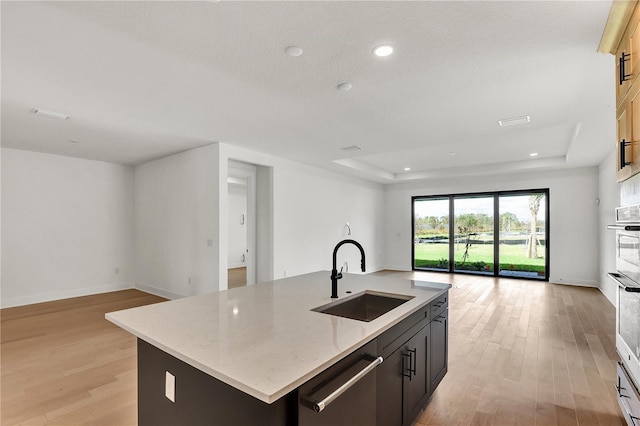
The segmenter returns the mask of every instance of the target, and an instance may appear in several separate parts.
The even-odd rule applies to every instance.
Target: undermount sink
[[[345,299],[312,309],[312,311],[368,322],[373,320],[412,299],[414,296],[403,295],[370,291],[368,290]]]

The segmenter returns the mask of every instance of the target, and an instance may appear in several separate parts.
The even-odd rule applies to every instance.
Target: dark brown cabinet
[[[410,425],[424,408],[435,389],[447,372],[448,344],[447,334],[448,330],[448,293],[445,293],[424,309],[416,313],[378,338],[379,353],[385,358],[384,363],[378,367],[377,378],[377,425],[392,426]]]
[[[438,314],[430,323],[431,338],[429,375],[430,385],[430,389],[434,390],[445,376],[448,366],[448,310],[445,309],[442,313]]]
[[[403,377],[402,373],[404,366],[404,359],[402,351],[399,349],[394,352],[385,358],[383,364],[379,366],[377,374],[378,383],[377,388],[377,404],[376,409],[378,425],[398,426],[402,424],[403,412]]]
[[[402,423],[406,425],[410,425],[424,407],[430,395],[429,364],[430,356],[429,352],[430,346],[430,326],[426,325],[402,347],[402,352],[404,361],[403,378],[403,410]]]
[[[267,404],[189,365],[167,353],[139,339],[138,344],[138,425],[216,424],[251,425],[255,424],[279,426],[300,425],[366,425],[393,426],[410,425],[426,406],[429,399],[447,371],[448,343],[448,291],[433,301],[272,404]],[[167,371],[176,377],[176,398],[173,402],[166,398],[164,392]]]
[[[412,336],[392,352],[378,369],[377,416],[377,425],[410,425],[423,408],[430,395],[428,367],[429,363],[429,352],[430,328],[427,322]]]

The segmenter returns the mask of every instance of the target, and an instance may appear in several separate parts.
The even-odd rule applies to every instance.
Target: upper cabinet
[[[616,180],[620,182],[640,172],[640,95],[640,78],[637,78],[640,73],[640,8],[637,1],[614,1],[608,18],[603,36],[598,51],[616,55],[616,71],[615,75],[617,132],[616,147]]]

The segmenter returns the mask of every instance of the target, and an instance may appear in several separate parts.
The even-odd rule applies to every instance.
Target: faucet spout
[[[331,298],[338,298],[337,283],[338,279],[342,279],[342,269],[339,273],[337,270],[337,254],[338,250],[342,245],[347,244],[352,244],[356,246],[359,250],[361,255],[361,268],[362,272],[365,272],[365,253],[363,248],[360,243],[354,240],[350,239],[345,239],[337,244],[333,252],[333,260],[331,277],[332,285],[332,293]]]

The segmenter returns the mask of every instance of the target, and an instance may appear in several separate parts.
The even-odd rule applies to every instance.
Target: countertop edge
[[[368,343],[430,303],[452,288],[451,284],[437,283],[445,288],[431,288],[435,293],[429,298],[385,324],[378,330],[363,338],[353,345],[343,350],[335,356],[306,373],[296,380],[288,384],[271,394],[261,392],[252,387],[221,373],[213,368],[203,364],[178,351],[171,348],[118,320],[109,313],[105,314],[106,319],[142,340],[216,379],[221,381],[267,404],[272,404],[331,366],[364,345]],[[347,319],[345,320],[359,322],[358,320]],[[388,313],[378,318],[383,318]]]

